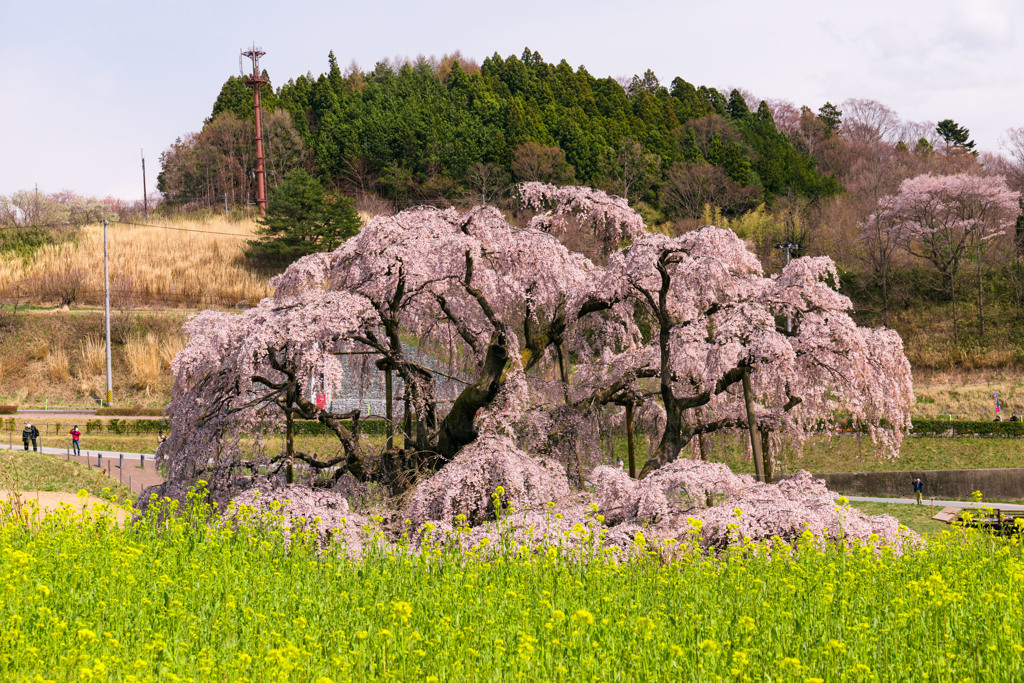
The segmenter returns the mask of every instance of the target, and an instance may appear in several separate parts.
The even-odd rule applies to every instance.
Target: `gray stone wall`
[[[990,469],[938,470],[883,471],[863,472],[814,473],[815,477],[825,480],[827,487],[842,494],[860,496],[913,497],[912,480],[919,476],[924,484],[924,494],[926,498],[956,499],[969,499],[974,491],[981,491],[985,500],[1024,500],[1024,468],[995,468]],[[793,475],[784,475],[780,479]]]

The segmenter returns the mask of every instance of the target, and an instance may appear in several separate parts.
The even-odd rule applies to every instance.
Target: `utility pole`
[[[251,59],[253,66],[252,75],[244,82],[253,89],[257,161],[256,175],[257,183],[257,203],[260,215],[265,217],[267,204],[265,182],[265,171],[261,116],[260,91],[262,85],[269,81],[262,78],[259,69],[259,58],[265,54],[262,49],[253,45],[251,49],[243,51],[242,55]]]
[[[144,214],[147,219],[148,217],[148,200],[146,184],[146,177],[145,164],[144,149],[140,149],[142,156],[142,176],[143,188],[144,210]]]
[[[103,242],[104,266],[104,301],[105,323],[106,358],[106,379],[107,383],[106,400],[106,406],[112,405],[112,374],[111,351],[110,312],[110,300],[108,246],[107,235],[108,221],[104,219]]]
[[[779,244],[775,247],[785,251],[786,255],[786,265],[789,265],[791,258],[791,252],[800,251],[800,245],[793,242],[788,242],[786,243]],[[792,323],[791,316],[787,315],[787,333],[792,333]]]

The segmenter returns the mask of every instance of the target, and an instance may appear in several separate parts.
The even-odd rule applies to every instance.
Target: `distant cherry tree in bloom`
[[[898,194],[881,199],[878,208],[864,226],[864,236],[869,250],[879,251],[880,258],[890,259],[892,245],[901,245],[915,256],[931,263],[940,274],[943,287],[948,294],[953,308],[954,342],[959,342],[956,288],[958,275],[964,258],[973,247],[978,253],[978,273],[979,320],[983,334],[984,327],[981,273],[982,254],[987,241],[1010,228],[1019,212],[1017,192],[1010,190],[1002,176],[985,176],[966,174],[938,175],[925,174],[902,181]]]
[[[186,325],[189,343],[173,364],[172,437],[160,450],[174,481],[216,480],[252,466],[291,467],[293,461],[384,483],[395,493],[452,462],[464,448],[486,436],[488,462],[505,462],[492,451],[507,443],[526,453],[558,456],[583,479],[579,448],[567,455],[565,445],[594,440],[610,406],[635,406],[657,444],[643,475],[673,461],[694,436],[726,429],[749,433],[760,472],[760,448],[775,449],[784,437],[799,443],[805,433],[843,417],[867,426],[881,449],[894,455],[907,428],[913,397],[909,367],[896,333],[858,327],[849,316],[850,301],[835,290],[839,279],[829,258],[797,258],[779,275],[766,278],[757,259],[734,233],[709,226],[676,238],[645,232],[641,218],[622,200],[588,188],[559,188],[529,183],[519,190],[526,204],[542,212],[525,228],[516,228],[493,206],[464,212],[421,207],[374,219],[335,252],[305,256],[272,281],[274,295],[238,316],[205,311]],[[358,410],[338,415],[307,398],[340,382],[346,370],[345,356],[364,358],[372,372],[395,373],[405,382],[405,447],[369,452],[359,433],[364,416]],[[338,438],[338,454],[326,458],[295,449],[292,437],[294,419],[317,420]],[[465,378],[463,387],[447,410],[436,396],[436,372],[410,357],[403,341],[413,339],[451,374]],[[567,247],[561,229],[570,223],[589,230],[600,247],[600,265]],[[264,436],[285,429],[285,453],[273,453]],[[430,489],[430,510],[451,499],[439,484]],[[519,484],[526,496],[543,467]],[[463,482],[460,491],[479,492],[487,487]]]

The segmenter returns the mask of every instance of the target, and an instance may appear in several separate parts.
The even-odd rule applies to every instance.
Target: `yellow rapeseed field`
[[[0,520],[0,679],[44,681],[480,681],[870,681],[1024,681],[1024,555],[1019,538],[1001,539],[970,530],[949,531],[902,555],[868,546],[824,544],[808,536],[796,544],[738,542],[719,554],[703,554],[681,543],[651,548],[640,534],[629,553],[601,549],[599,524],[578,529],[557,544],[530,549],[510,543],[465,548],[441,537],[414,548],[412,542],[384,543],[376,519],[362,530],[371,541],[360,558],[350,557],[338,540],[323,547],[309,528],[283,533],[280,518],[236,514],[231,523],[221,523],[199,496],[168,517],[154,508],[136,523],[123,525],[101,508],[54,513],[41,522],[20,522],[9,510]]]

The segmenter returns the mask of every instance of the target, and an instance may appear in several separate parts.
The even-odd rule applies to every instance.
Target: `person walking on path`
[[[922,497],[923,499],[923,482],[920,477],[916,477],[912,482],[916,500],[916,505],[923,505]]]
[[[31,423],[26,423],[22,435],[24,447],[24,450],[29,451],[29,442],[31,441],[33,451],[38,451],[37,440],[39,436],[39,430]]]
[[[70,432],[72,439],[72,450],[74,455],[80,456],[80,445],[79,441],[80,439],[81,433],[76,424]]]

